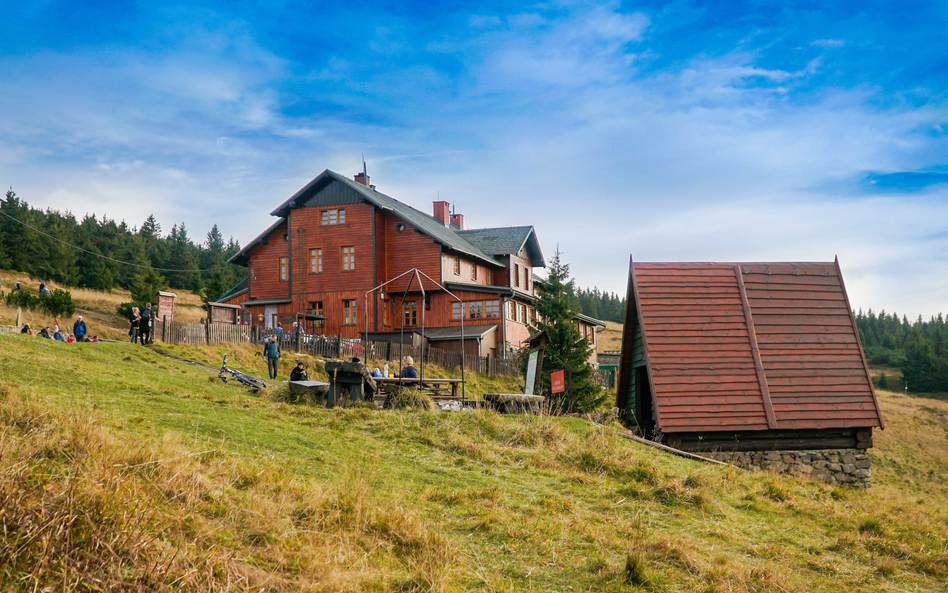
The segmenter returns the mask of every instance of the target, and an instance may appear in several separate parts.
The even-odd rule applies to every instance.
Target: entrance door
[[[277,325],[277,305],[268,305],[264,307],[265,329],[275,329]]]

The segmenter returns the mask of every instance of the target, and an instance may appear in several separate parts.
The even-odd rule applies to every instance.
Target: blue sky
[[[427,212],[438,196],[453,202],[471,226],[534,224],[548,256],[559,246],[579,283],[624,293],[629,254],[641,261],[825,261],[839,255],[853,306],[927,316],[948,310],[948,62],[948,3],[821,2],[455,3],[207,3],[5,2],[0,7],[7,25],[0,42],[0,180],[34,205],[98,214],[138,224],[153,212],[166,228],[182,220],[200,238],[214,222],[243,244],[268,225],[269,211],[326,167],[348,175],[360,170],[362,153],[377,189]]]

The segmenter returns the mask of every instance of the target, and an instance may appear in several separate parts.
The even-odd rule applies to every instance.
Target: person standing
[[[14,292],[18,292],[21,290],[20,281],[18,280],[16,280],[14,286]]]
[[[86,324],[83,320],[83,316],[79,315],[73,327],[73,333],[77,342],[83,342],[87,333],[87,328]]]
[[[146,303],[146,306],[144,310],[140,312],[140,318],[138,327],[140,340],[142,345],[146,345],[149,341],[151,332],[151,324],[153,316],[152,306],[151,303]]]
[[[271,336],[265,347],[264,354],[266,359],[267,359],[268,371],[270,379],[276,379],[278,372],[278,365],[281,355],[280,348],[276,336]]]
[[[130,319],[130,329],[129,334],[131,343],[134,344],[138,341],[139,327],[139,323],[141,319],[140,310],[138,307],[133,307]]]

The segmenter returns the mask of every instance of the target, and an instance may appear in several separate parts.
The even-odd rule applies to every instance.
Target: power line
[[[0,214],[48,238],[75,249],[94,256],[116,263],[142,269],[151,269],[156,271],[171,272],[183,272],[187,273],[194,272],[211,272],[228,269],[225,267],[219,267],[207,269],[179,269],[159,268],[148,265],[143,265],[116,259],[108,256],[85,249],[58,238],[47,233],[0,210]]]

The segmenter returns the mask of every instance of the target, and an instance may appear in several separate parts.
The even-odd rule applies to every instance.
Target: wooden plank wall
[[[288,256],[289,243],[283,240],[283,236],[287,231],[287,224],[282,224],[269,235],[268,244],[261,243],[251,250],[249,267],[250,273],[250,283],[247,297],[252,296],[260,300],[288,297],[289,283],[279,281],[279,258]]]

